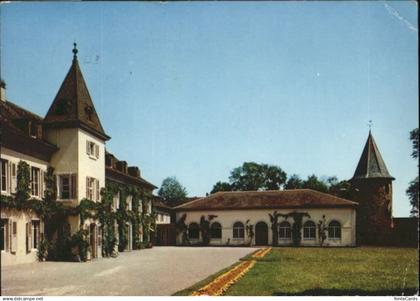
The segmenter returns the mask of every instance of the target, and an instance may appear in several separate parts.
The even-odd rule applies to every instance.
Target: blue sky
[[[352,177],[368,134],[368,120],[373,119],[372,131],[389,171],[394,177],[394,216],[408,216],[410,208],[405,192],[409,181],[417,175],[417,164],[411,157],[409,131],[418,126],[418,107],[417,6],[414,1],[394,2],[206,2],[148,3],[140,2],[118,3],[14,3],[1,5],[1,75],[7,83],[7,95],[14,102],[44,117],[71,63],[73,40],[77,41],[81,68],[105,130],[112,138],[106,147],[118,157],[139,166],[144,177],[158,186],[166,176],[176,176],[192,196],[208,193],[215,182],[228,179],[230,170],[247,160],[278,165],[290,175],[295,173],[304,178],[310,174],[348,179]]]

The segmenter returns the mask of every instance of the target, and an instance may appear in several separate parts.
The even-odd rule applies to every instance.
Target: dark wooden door
[[[259,222],[256,224],[255,231],[255,244],[258,245],[268,245],[268,227],[266,223],[264,222]]]
[[[93,222],[91,225],[90,223],[90,238],[91,254],[91,258],[95,258],[97,257],[97,253],[96,236],[96,226]]]

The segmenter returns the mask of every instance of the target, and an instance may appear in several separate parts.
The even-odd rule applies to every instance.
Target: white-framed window
[[[9,250],[9,220],[7,219],[1,219],[0,226],[1,235],[0,240],[0,250],[6,252],[10,251]]]
[[[244,237],[244,224],[241,222],[235,222],[233,226],[233,238],[236,239],[243,239]]]
[[[93,201],[99,201],[100,199],[100,195],[99,180],[96,179],[92,177],[86,177],[86,198]]]
[[[316,237],[316,226],[314,222],[312,221],[306,221],[303,226],[303,238],[308,240],[315,239]]]
[[[279,239],[284,240],[292,239],[291,238],[291,226],[289,222],[285,221],[284,221],[279,224],[279,232],[278,230]]]
[[[87,140],[86,143],[86,151],[89,157],[98,159],[99,157],[99,145],[92,141]]]
[[[61,175],[57,175],[58,195],[60,200],[68,200],[77,198],[77,174],[59,174]]]
[[[116,210],[120,207],[119,206],[120,201],[119,200],[120,196],[118,191],[113,197],[113,210]]]
[[[337,221],[334,220],[330,222],[328,226],[328,238],[331,239],[341,239],[341,224]]]
[[[3,192],[7,192],[8,191],[9,175],[8,177],[9,172],[9,168],[8,161],[3,159],[1,159],[1,179],[0,184],[2,193]]]
[[[40,169],[35,167],[31,167],[31,192],[32,196],[36,196],[37,197],[41,196],[41,188]]]
[[[140,198],[139,203],[139,205],[138,210],[140,215],[143,211],[143,202]]]
[[[132,195],[128,195],[130,196],[127,196],[126,203],[127,201],[127,210],[130,210],[131,212],[132,208]]]
[[[32,247],[33,249],[37,249],[39,248],[40,236],[40,221],[38,220],[32,220]]]

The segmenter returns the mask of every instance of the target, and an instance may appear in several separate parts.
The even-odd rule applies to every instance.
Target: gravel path
[[[214,273],[232,264],[242,257],[255,250],[255,248],[183,247],[155,247],[151,249],[121,253],[118,258],[104,258],[85,263],[51,262],[24,264],[6,267],[1,267],[1,295],[105,295],[146,296],[170,295],[180,290],[188,287]]]

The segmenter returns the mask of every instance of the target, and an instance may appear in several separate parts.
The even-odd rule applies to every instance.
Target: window
[[[77,198],[77,175],[75,174],[63,174],[65,175],[60,175],[59,174],[57,184],[58,182],[58,194],[60,199],[65,200],[73,199]]]
[[[86,177],[86,197],[91,200],[94,201],[99,201],[100,197],[99,180],[96,179],[91,177]]]
[[[236,239],[244,238],[244,227],[243,223],[239,222],[235,222],[233,226],[233,238],[238,238]]]
[[[341,239],[341,224],[338,222],[334,220],[330,222],[328,228],[328,237],[331,239]]]
[[[36,220],[33,220],[32,223],[32,248],[37,249],[38,249],[39,245],[40,237],[40,221]]]
[[[113,210],[115,210],[119,208],[120,201],[119,200],[120,197],[119,192],[117,193],[113,196]]]
[[[131,211],[132,209],[132,197],[130,194],[127,198],[127,210]]]
[[[8,177],[7,178],[8,172],[8,161],[2,159],[1,162],[1,191],[7,192],[5,191],[7,191]]]
[[[215,222],[211,225],[210,230],[210,237],[213,239],[221,239],[222,237],[222,228],[220,223],[216,222]]]
[[[284,221],[280,223],[279,228],[279,239],[286,240],[291,238],[291,227],[289,222],[285,221]]]
[[[41,191],[40,184],[40,169],[35,167],[32,167],[31,170],[31,194],[34,196],[40,196],[40,189]]]
[[[98,159],[99,157],[99,145],[91,141],[87,140],[86,143],[86,150],[89,157]]]
[[[0,226],[1,233],[0,234],[1,235],[0,240],[0,250],[3,251],[8,251],[9,229],[9,223],[8,219],[1,219]]]
[[[315,239],[316,237],[316,228],[315,223],[311,221],[308,221],[304,223],[303,228],[303,238],[306,239]]]
[[[188,235],[189,239],[199,239],[199,227],[197,223],[191,223],[189,226],[188,231]]]

